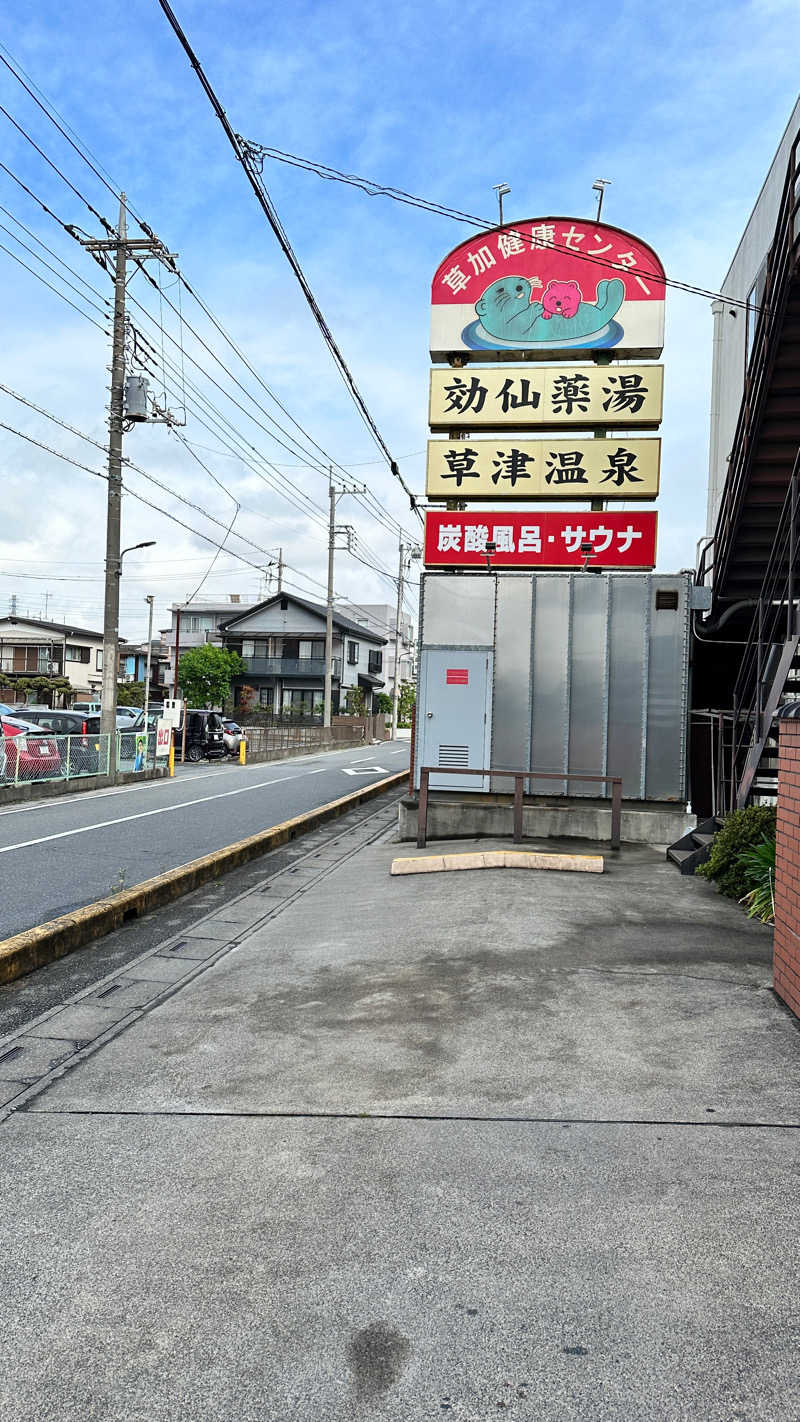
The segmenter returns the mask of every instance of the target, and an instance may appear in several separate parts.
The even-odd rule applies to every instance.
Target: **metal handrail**
[[[420,770],[420,791],[419,795],[417,847],[424,848],[426,844],[429,780],[430,774],[488,776],[514,778],[513,839],[515,843],[522,843],[524,783],[526,779],[558,780],[610,784],[612,788],[611,801],[611,849],[620,849],[621,835],[622,778],[614,775],[567,773],[560,771],[511,770],[501,768],[467,769],[457,767],[423,766]]]
[[[797,637],[796,599],[800,581],[800,450],[798,450],[746,643],[733,693],[733,718],[731,748],[730,809],[735,807],[751,747],[765,739],[764,717],[777,671],[775,659],[780,657],[780,646],[785,647]]]
[[[732,539],[749,475],[754,449],[753,430],[760,416],[776,355],[776,344],[772,339],[774,331],[783,317],[788,299],[789,280],[796,265],[800,228],[797,217],[800,210],[800,195],[798,159],[799,134],[792,146],[776,227],[775,237],[768,253],[765,285],[747,369],[743,398],[733,442],[731,465],[719,509],[714,535],[715,557],[715,587],[723,583],[732,552]]]

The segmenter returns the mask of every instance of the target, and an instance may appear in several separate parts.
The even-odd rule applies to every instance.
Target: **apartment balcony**
[[[268,657],[266,658],[243,658],[246,674],[254,676],[270,676],[282,678],[303,678],[325,680],[325,658],[302,658]],[[332,661],[332,676],[335,681],[340,679],[340,660],[335,658]]]
[[[62,663],[56,659],[48,659],[40,660],[35,655],[21,656],[17,655],[9,656],[3,655],[0,659],[0,674],[7,676],[43,676],[62,677]]]

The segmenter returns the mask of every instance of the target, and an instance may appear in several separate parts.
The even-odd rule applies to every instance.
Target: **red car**
[[[39,727],[16,717],[0,715],[0,729],[2,736],[0,743],[0,778],[6,781],[24,783],[31,780],[59,778],[63,771],[57,742],[52,733],[47,734]]]

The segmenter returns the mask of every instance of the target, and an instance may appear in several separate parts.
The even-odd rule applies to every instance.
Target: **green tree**
[[[145,687],[144,682],[121,683],[117,690],[117,702],[118,706],[143,707],[145,696]]]
[[[416,688],[413,682],[406,680],[401,681],[398,711],[398,722],[400,726],[410,726],[412,710],[415,704],[416,696]]]
[[[346,704],[346,714],[354,716],[364,716],[366,712],[365,698],[363,689],[358,687],[347,687],[345,696]]]
[[[385,714],[391,714],[393,709],[393,703],[391,695],[381,692],[376,694],[375,701],[377,712]]]
[[[189,707],[204,708],[221,706],[230,692],[231,684],[234,677],[244,674],[246,668],[240,654],[207,644],[185,652],[180,658],[178,680],[181,694]]]

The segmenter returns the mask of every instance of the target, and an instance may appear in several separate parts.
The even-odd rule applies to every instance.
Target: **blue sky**
[[[795,0],[716,4],[575,3],[568,12],[546,5],[305,3],[288,6],[179,0],[176,10],[237,130],[249,137],[493,219],[493,183],[508,181],[507,218],[592,214],[594,178],[611,178],[603,216],[654,245],[670,276],[718,289],[797,94],[800,10]],[[125,4],[44,2],[6,16],[3,40],[174,253],[185,275],[295,417],[410,530],[415,522],[344,392],[301,295],[190,68],[155,0]],[[267,164],[266,182],[326,315],[409,484],[423,491],[429,282],[437,263],[470,229],[280,165]],[[100,625],[105,492],[100,482],[1,431],[5,492],[0,538],[0,608],[15,591],[21,608],[66,617]],[[98,439],[104,440],[108,353],[107,338],[0,251],[5,297],[4,383]],[[672,291],[668,297],[659,566],[691,566],[705,519],[711,339],[709,302]],[[290,566],[321,582],[325,575],[324,530],[295,511],[191,417],[184,433],[224,486],[217,486],[162,426],[128,435],[125,453],[223,522],[230,520],[234,496],[246,507],[235,527],[266,550],[282,546]],[[186,596],[200,580],[214,550],[147,509],[125,500],[124,543],[156,537],[156,548],[125,561],[122,634],[138,638],[145,631],[144,593],[156,592],[158,625],[168,602]],[[113,199],[6,72],[0,76],[0,101],[105,217],[115,219]],[[3,160],[66,221],[92,231],[97,225],[81,203],[0,114]],[[198,375],[197,382],[246,439],[323,509],[326,480],[288,454]],[[0,202],[107,296],[107,278],[1,171]],[[0,394],[0,418],[100,470],[103,454]],[[359,601],[392,601],[392,585],[344,554],[337,560],[337,589]],[[340,519],[355,524],[363,550],[394,571],[398,551],[390,533],[344,499]],[[222,553],[205,591],[256,593],[260,575]],[[187,297],[184,312],[250,391],[259,390]],[[130,291],[158,320],[158,298],[136,277]],[[196,528],[217,529],[173,500],[167,506]],[[268,556],[233,541],[231,545],[261,565]],[[314,597],[322,592],[290,571],[288,577]],[[137,480],[134,486],[166,504],[167,496]],[[32,261],[5,232],[0,242]],[[0,221],[28,240],[1,212]]]

